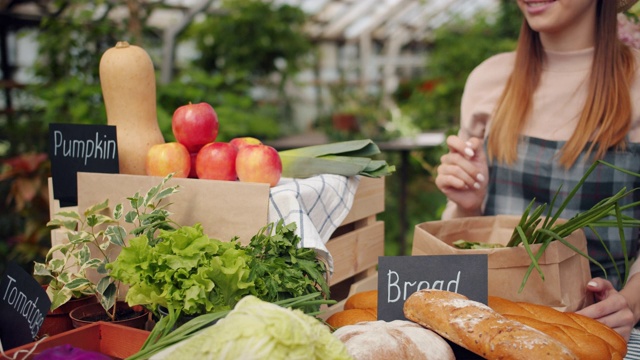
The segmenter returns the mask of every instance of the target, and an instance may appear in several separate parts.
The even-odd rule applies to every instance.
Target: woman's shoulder
[[[515,60],[515,51],[506,52],[500,53],[493,55],[486,59],[478,65],[476,67],[472,73],[477,71],[481,71],[487,69],[500,69],[504,67],[513,67]],[[511,69],[507,69],[506,72],[510,72]]]
[[[478,65],[468,76],[461,102],[461,134],[468,136],[483,137],[492,113],[499,98],[513,69],[515,58],[515,53],[510,52],[506,53],[501,53],[490,57]]]
[[[504,85],[504,83],[511,73],[515,62],[515,52],[507,52],[494,55],[485,60],[473,69],[467,80],[468,85],[481,84],[485,85],[490,84],[499,84]]]

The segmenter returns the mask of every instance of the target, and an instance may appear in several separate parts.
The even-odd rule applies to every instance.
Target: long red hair
[[[598,0],[596,20],[594,57],[591,74],[588,85],[588,95],[575,131],[562,149],[559,163],[568,168],[574,163],[585,147],[590,155],[594,150],[596,158],[601,158],[610,147],[624,148],[626,135],[631,126],[631,112],[630,83],[634,70],[634,60],[630,49],[617,39],[617,1],[605,0]],[[493,117],[488,139],[488,152],[490,159],[509,164],[516,160],[518,137],[512,134],[520,134],[531,110],[533,95],[539,83],[544,59],[544,53],[538,33],[532,30],[525,19],[522,26],[516,51],[515,66],[498,103]]]

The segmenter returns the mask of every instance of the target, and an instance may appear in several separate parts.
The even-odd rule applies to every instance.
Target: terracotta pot
[[[72,299],[54,310],[48,312],[38,332],[38,339],[46,335],[52,336],[70,330],[74,328],[72,321],[69,315],[70,312],[77,307],[89,304],[97,303],[97,298],[94,296],[87,296],[80,298]]]
[[[359,128],[358,121],[355,115],[346,113],[337,113],[332,115],[332,122],[334,129],[341,131],[352,132],[358,132]]]
[[[125,301],[117,301],[116,306],[117,312],[115,321],[111,321],[108,317],[103,307],[98,303],[81,306],[73,310],[69,314],[74,328],[78,328],[84,326],[100,321],[105,321],[120,325],[141,329],[145,329],[145,325],[148,319],[149,312],[140,306],[130,307]]]
[[[149,336],[149,332],[139,329],[118,325],[111,323],[97,322],[90,325],[75,329],[44,339],[41,341],[31,343],[5,351],[5,357],[0,357],[3,359],[30,359],[37,358],[40,354],[48,349],[61,346],[70,346],[89,351],[98,352],[110,357],[112,359],[125,359],[137,353]],[[40,356],[40,358],[45,358],[45,356]],[[61,359],[61,357],[56,357],[56,359]]]

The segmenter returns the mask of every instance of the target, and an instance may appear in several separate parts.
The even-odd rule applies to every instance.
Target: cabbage
[[[251,295],[240,300],[232,311],[223,319],[189,339],[177,345],[167,358],[172,359],[257,359],[267,359],[271,360],[284,359],[290,360],[299,359],[319,359],[326,360],[351,359],[344,344],[330,333],[329,328],[313,317],[305,314],[301,311],[286,308],[261,300]]]

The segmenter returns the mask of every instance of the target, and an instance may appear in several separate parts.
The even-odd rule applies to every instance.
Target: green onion
[[[598,165],[602,164],[631,175],[640,177],[639,174],[617,167],[604,161],[598,160],[591,166],[561,204],[556,212],[551,215],[551,210],[560,190],[556,192],[551,205],[542,225],[540,225],[546,204],[539,205],[532,213],[531,211],[536,199],[534,198],[525,210],[508,243],[507,247],[514,247],[522,243],[530,257],[531,263],[523,279],[519,292],[522,291],[532,271],[535,268],[544,281],[544,274],[539,266],[538,261],[548,246],[553,241],[559,241],[600,268],[606,276],[606,271],[601,264],[566,241],[565,238],[577,230],[585,228],[591,229],[601,241],[609,257],[613,261],[618,277],[620,272],[612,255],[595,229],[595,227],[618,227],[625,259],[624,263],[626,276],[623,280],[623,285],[626,284],[630,263],[629,262],[623,228],[640,226],[640,220],[622,215],[621,211],[634,206],[640,205],[640,201],[623,206],[619,205],[620,200],[638,189],[628,190],[624,188],[617,193],[599,202],[591,208],[560,224],[556,223],[562,212],[589,176]],[[530,248],[530,244],[542,244],[535,255]],[[608,219],[613,216],[614,220]]]

